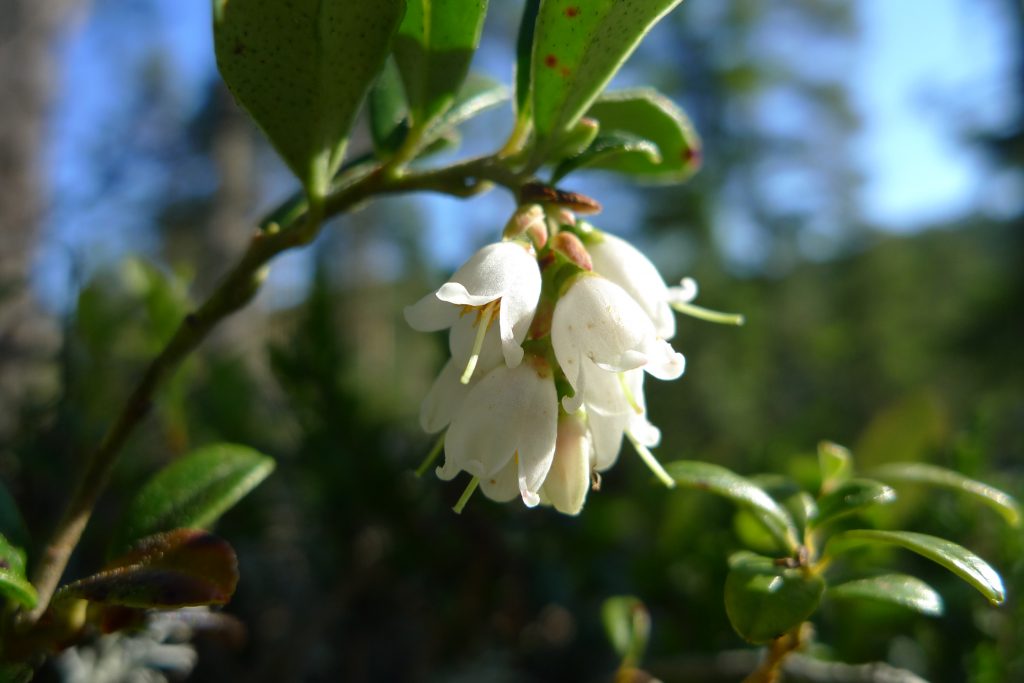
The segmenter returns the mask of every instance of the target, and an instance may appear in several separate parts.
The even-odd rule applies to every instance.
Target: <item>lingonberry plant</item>
[[[707,461],[659,461],[653,453],[661,434],[647,415],[644,380],[675,381],[684,374],[684,356],[673,347],[677,312],[711,322],[742,324],[742,317],[696,306],[697,285],[691,278],[671,287],[636,246],[583,218],[600,210],[599,200],[562,188],[563,181],[579,169],[603,169],[637,181],[684,183],[701,165],[700,141],[682,110],[650,87],[606,93],[608,82],[650,29],[681,0],[527,0],[519,34],[513,91],[468,72],[487,10],[486,0],[293,0],[215,0],[214,41],[222,79],[297,178],[302,190],[263,220],[234,266],[206,302],[187,315],[132,391],[76,478],[59,525],[38,555],[25,559],[30,537],[9,497],[0,490],[0,590],[6,599],[0,680],[28,680],[43,659],[96,633],[138,628],[157,611],[226,604],[239,578],[232,546],[206,529],[274,470],[274,460],[241,445],[213,444],[173,463],[141,487],[110,539],[110,560],[89,576],[61,585],[64,571],[121,452],[161,388],[214,327],[253,298],[273,257],[316,239],[326,219],[352,211],[368,200],[408,192],[437,192],[467,199],[496,187],[510,193],[517,205],[510,216],[495,217],[494,242],[480,248],[445,283],[404,310],[410,327],[425,332],[447,330],[451,356],[421,404],[420,425],[439,440],[419,470],[449,481],[465,472],[469,479],[454,509],[461,513],[477,488],[494,501],[549,507],[569,515],[586,514],[583,504],[624,449],[633,450],[673,496],[693,488],[722,496],[738,504],[736,527],[749,548],[730,557],[724,607],[736,632],[751,643],[769,645],[749,681],[775,681],[790,654],[806,647],[813,634],[808,625],[825,600],[883,600],[926,614],[942,612],[942,599],[917,577],[878,571],[836,583],[831,570],[862,546],[895,545],[927,557],[963,578],[994,605],[1005,599],[1001,578],[983,559],[951,541],[908,531],[857,527],[848,520],[895,499],[895,486],[908,482],[952,488],[995,507],[1012,524],[1019,523],[1018,505],[1004,493],[951,471],[900,462],[855,475],[851,455],[838,445],[821,444],[817,482],[811,491],[779,473],[744,477]],[[621,661],[618,680],[641,680],[640,664],[652,624],[639,598],[615,595],[604,606],[605,626]],[[489,154],[434,167],[429,156],[456,143],[460,123],[511,99],[515,123]],[[350,131],[364,109],[373,150],[356,158],[347,154]]]

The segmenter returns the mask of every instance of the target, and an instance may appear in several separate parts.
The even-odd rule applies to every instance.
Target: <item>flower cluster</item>
[[[588,491],[615,462],[625,437],[666,485],[674,484],[648,450],[660,441],[660,431],[648,421],[643,391],[644,373],[662,380],[676,379],[684,372],[684,358],[668,344],[675,334],[674,308],[691,308],[697,287],[687,278],[679,287],[668,287],[650,261],[628,242],[575,219],[571,213],[532,205],[519,208],[506,229],[504,240],[477,251],[445,284],[404,311],[411,327],[423,331],[449,330],[450,357],[422,404],[420,422],[427,433],[443,433],[444,463],[435,471],[446,481],[465,471],[473,477],[456,509],[460,510],[478,485],[491,499],[504,502],[520,496],[527,506],[546,503],[567,514],[579,513]]]

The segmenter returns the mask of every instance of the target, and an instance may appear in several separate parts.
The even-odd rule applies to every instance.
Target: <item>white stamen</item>
[[[464,372],[460,379],[461,384],[468,384],[474,372],[478,362],[484,339],[495,309],[496,309],[495,302],[491,302],[482,308],[480,319],[477,324],[478,326],[471,354]]]
[[[639,415],[643,413],[643,409],[636,400],[629,386],[624,373],[620,372],[617,375],[623,394],[631,408]]]
[[[664,469],[647,447],[638,442],[631,433],[626,432],[626,435],[629,439],[637,453],[648,467],[667,488],[673,488],[677,485],[674,480]]]
[[[446,432],[443,432],[432,447],[423,461],[415,472],[415,476],[418,478],[423,476],[440,455],[442,453]]]
[[[729,325],[742,326],[745,322],[745,317],[741,314],[735,314],[716,311],[692,304],[673,301],[670,305],[677,311],[695,318],[709,322]]]
[[[479,477],[474,476],[470,481],[463,493],[452,509],[457,514],[461,514],[464,508],[475,491],[479,484]]]

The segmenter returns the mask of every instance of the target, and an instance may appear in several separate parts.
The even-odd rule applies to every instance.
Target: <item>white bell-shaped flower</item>
[[[452,418],[445,440],[445,461],[436,471],[440,478],[450,480],[463,470],[477,478],[485,494],[498,501],[508,501],[518,491],[527,507],[540,503],[539,491],[550,469],[556,445],[558,402],[552,370],[543,359],[532,355],[514,369],[501,365],[493,369],[473,385]]]
[[[621,394],[611,391],[609,387],[620,381],[612,374],[640,368],[660,379],[675,379],[684,372],[685,359],[656,334],[653,322],[636,301],[623,289],[605,278],[582,272],[556,304],[552,319],[551,340],[556,359],[575,393],[564,401],[566,412],[576,412],[585,400],[609,413],[620,412]]]
[[[542,501],[550,504],[563,514],[577,515],[582,508],[591,484],[591,473],[593,466],[594,451],[592,438],[587,426],[586,416],[581,413],[561,415],[558,422],[556,448],[551,467],[541,490]]]
[[[603,231],[594,230],[587,245],[594,271],[622,288],[635,300],[651,319],[657,334],[661,339],[669,340],[674,337],[676,329],[674,314],[670,306],[670,291],[654,265],[645,255],[625,240]]]
[[[526,337],[535,312],[541,289],[541,274],[531,246],[520,241],[507,241],[489,245],[479,250],[440,288],[405,309],[405,317],[410,326],[421,331],[434,331],[452,327],[466,307],[480,309],[485,329],[497,313],[500,340],[505,361],[509,367],[515,367],[521,362],[523,355],[522,344]]]

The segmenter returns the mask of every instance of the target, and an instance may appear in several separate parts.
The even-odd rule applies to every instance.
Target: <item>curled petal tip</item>
[[[573,414],[580,410],[583,404],[583,399],[581,394],[578,391],[575,395],[563,397],[562,402],[563,409],[569,414]]]
[[[461,471],[457,468],[449,467],[447,460],[444,464],[435,468],[435,473],[438,478],[444,481],[451,481]]]
[[[503,353],[507,367],[512,368],[518,367],[521,363],[524,357],[524,352],[521,346],[512,343],[510,344],[503,344]]]

